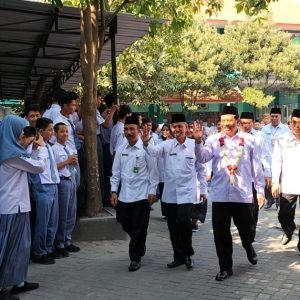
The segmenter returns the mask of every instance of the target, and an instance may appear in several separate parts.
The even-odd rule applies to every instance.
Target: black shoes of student
[[[12,295],[17,294],[24,292],[25,292],[37,289],[39,288],[39,284],[37,283],[33,283],[27,282],[25,281],[23,286],[21,287],[16,286],[18,285],[14,285],[10,292]]]
[[[80,248],[79,247],[72,244],[71,244],[67,246],[65,246],[65,249],[69,252],[79,252],[80,250]]]
[[[297,245],[298,250],[300,253],[300,239]]]
[[[292,235],[288,235],[284,233],[283,234],[281,241],[282,246],[283,245],[287,245],[292,239]]]
[[[130,266],[129,264],[128,270],[131,272],[138,271],[136,270],[140,269],[141,265],[141,261],[137,262],[138,261],[131,261]]]
[[[40,257],[34,256],[32,258],[32,262],[35,263],[42,264],[46,265],[55,264],[55,259],[51,257],[47,254],[41,256]]]
[[[0,291],[0,300],[19,300],[21,299],[13,295],[5,289],[4,289]]]
[[[188,256],[185,261],[185,263],[187,270],[192,270],[193,268],[193,259],[192,261],[191,257]]]
[[[247,252],[247,256],[248,260],[252,265],[256,265],[258,261],[256,252],[255,251],[252,245],[251,245],[250,249]]]
[[[69,252],[64,248],[56,248],[54,252],[56,254],[60,255],[60,257],[65,258],[65,257],[69,257]]]
[[[173,262],[167,264],[167,267],[171,269],[171,268],[175,268],[184,264],[186,262],[178,261],[180,260],[176,260],[172,261]]]
[[[233,273],[232,269],[228,269],[228,270],[221,271],[218,273],[217,274],[215,278],[215,280],[219,281],[223,281],[227,279],[231,276],[233,275]]]
[[[270,209],[275,202],[272,198],[271,200],[267,200],[267,202],[264,207],[265,210]]]

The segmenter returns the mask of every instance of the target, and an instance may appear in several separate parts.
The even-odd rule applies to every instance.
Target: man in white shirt
[[[165,164],[164,183],[164,188],[161,200],[164,204],[171,241],[173,249],[173,261],[166,266],[169,268],[174,268],[184,264],[189,271],[193,268],[193,262],[191,257],[194,253],[192,245],[192,226],[191,221],[193,204],[197,201],[196,161],[195,140],[186,137],[187,127],[186,117],[182,114],[172,115],[172,126],[175,139],[167,140],[155,146],[150,143],[149,132],[148,128],[144,126],[142,137],[143,143],[146,150],[152,157],[163,158]],[[197,131],[193,130],[194,137]]]
[[[129,253],[131,262],[128,268],[130,272],[137,271],[141,266],[141,259],[145,254],[146,250],[145,246],[151,206],[156,200],[156,190],[158,183],[158,173],[157,166],[149,155],[145,151],[141,140],[139,137],[139,124],[138,119],[134,116],[128,116],[125,121],[125,132],[126,142],[117,149],[116,152],[112,170],[111,185],[111,205],[116,206],[117,216],[117,221],[121,223],[123,229],[130,236]],[[117,193],[121,183],[121,187],[119,195]]]
[[[61,107],[58,103],[58,101],[62,96],[65,92],[63,89],[59,88],[55,88],[49,95],[49,99],[51,97],[49,100],[50,103],[48,104],[49,106],[51,102],[51,106],[44,112],[43,117],[51,119],[53,122],[60,113],[61,109]]]
[[[253,207],[252,179],[257,193],[257,200],[260,209],[264,204],[264,180],[262,166],[254,139],[251,135],[244,133],[238,131],[238,113],[236,108],[231,106],[225,106],[221,115],[221,132],[210,136],[205,142],[205,144],[196,144],[199,148],[200,154],[199,161],[204,163],[212,159],[212,169],[213,175],[211,183],[211,188],[210,199],[212,202],[212,220],[215,244],[220,267],[220,271],[216,276],[216,281],[222,281],[233,275],[232,268],[233,263],[232,258],[233,247],[232,246],[232,238],[230,228],[232,218],[238,230],[241,240],[249,261],[253,265],[257,264],[257,256],[252,245],[254,238],[253,225],[254,227]]]
[[[251,112],[242,112],[240,116],[240,130],[253,136],[258,150],[258,154],[261,160],[265,174],[270,174],[271,165],[268,165],[270,158],[271,153],[269,153],[263,133],[254,129],[254,114]],[[253,207],[253,214],[255,221],[255,226],[253,227],[254,233],[255,236],[256,232],[256,227],[258,219],[259,208],[257,200],[257,192],[254,186],[254,184],[252,181],[253,193],[253,201],[254,199]]]
[[[285,133],[290,132],[289,128],[283,124],[281,122],[281,109],[276,107],[275,107],[273,108],[272,108],[270,113],[271,123],[268,124],[264,126],[261,130],[265,137],[266,142],[266,146],[268,150],[268,151],[271,155],[269,160],[268,165],[272,166],[272,155],[276,138]],[[275,202],[275,200],[271,193],[271,187],[272,179],[271,181],[272,175],[270,171],[267,175],[265,170],[266,182],[266,186],[265,193],[267,201],[267,204],[265,205],[265,209],[270,209]]]
[[[118,115],[118,121],[114,126],[112,129],[111,133],[110,142],[110,149],[111,155],[114,155],[117,149],[123,144],[124,140],[124,125],[126,118],[126,117],[130,116],[132,112],[131,108],[127,105],[122,105],[119,110]]]
[[[272,193],[275,198],[280,197],[280,202],[278,215],[278,219],[281,225],[283,231],[282,244],[285,245],[291,241],[296,225],[294,221],[296,205],[300,195],[300,190],[299,179],[296,175],[300,167],[300,109],[295,109],[292,114],[291,120],[292,132],[281,135],[275,142],[272,163]],[[300,252],[300,242],[298,242],[298,249]]]
[[[24,117],[28,122],[30,126],[35,128],[37,119],[41,117],[41,115],[39,107],[37,104],[31,104],[27,106],[26,106],[24,110]]]

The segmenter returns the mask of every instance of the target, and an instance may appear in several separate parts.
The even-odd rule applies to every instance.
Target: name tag
[[[192,157],[184,157],[187,159],[195,159]]]
[[[128,156],[128,154],[122,153],[122,156]]]
[[[170,156],[176,156],[178,154],[176,153],[170,153]]]

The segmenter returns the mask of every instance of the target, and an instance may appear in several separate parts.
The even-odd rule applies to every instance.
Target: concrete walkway
[[[45,266],[34,264],[30,264],[28,280],[40,282],[40,289],[20,295],[21,299],[28,300],[54,299],[59,300],[65,299],[80,300],[88,299],[143,300],[211,299],[215,300],[220,299],[300,299],[300,257],[296,247],[298,239],[298,233],[287,246],[281,246],[280,241],[282,234],[277,221],[277,214],[275,210],[261,211],[257,233],[257,241],[254,245],[258,255],[258,263],[255,267],[248,262],[236,229],[232,228],[234,243],[234,276],[223,282],[217,282],[214,278],[219,269],[213,239],[210,209],[206,223],[200,226],[199,232],[193,234],[193,243],[196,254],[194,255],[195,267],[193,271],[187,271],[184,266],[173,269],[167,269],[166,264],[172,260],[172,252],[167,229],[167,223],[160,218],[160,205],[156,204],[151,214],[147,243],[147,253],[142,262],[142,268],[136,272],[130,274],[127,269],[129,264],[128,251],[128,240],[122,241],[107,241],[88,243],[78,243],[82,250],[78,253],[69,255],[71,257],[58,260],[55,265]],[[297,221],[300,215],[297,208]]]

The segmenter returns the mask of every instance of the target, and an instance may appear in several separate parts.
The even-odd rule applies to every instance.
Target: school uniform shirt
[[[102,125],[105,121],[104,118],[103,118],[97,108],[96,113],[96,123],[97,125],[96,130],[96,134],[99,135],[101,134],[101,126],[102,128],[101,123]]]
[[[0,214],[16,214],[20,212],[22,213],[30,211],[30,202],[28,180],[28,173],[32,173],[36,174],[41,172],[45,169],[46,163],[47,151],[45,147],[39,147],[35,154],[35,159],[30,157],[19,157],[8,159],[4,163],[0,165]]]
[[[45,168],[43,172],[38,174],[40,178],[41,184],[58,184],[60,181],[59,175],[56,163],[55,164],[54,154],[52,148],[48,143],[45,147],[47,151],[45,161],[46,163]],[[37,150],[33,150],[32,153],[32,158],[36,157],[37,153],[36,154]]]
[[[263,133],[252,128],[249,134],[253,136],[254,138],[255,143],[257,147],[259,157],[261,160],[263,166],[264,174],[265,177],[271,177],[271,165],[272,153],[270,152],[270,148],[268,147],[267,142]]]
[[[282,193],[294,195],[300,195],[300,189],[299,178],[297,175],[299,169],[300,171],[300,143],[295,137],[292,132],[283,135],[278,138],[275,142],[273,155],[272,160],[272,183],[279,183],[281,180],[281,189]]]
[[[66,145],[70,148],[71,148],[73,153],[77,154],[77,150],[75,144],[75,139],[74,134],[75,126],[73,122],[72,116],[71,116],[68,118],[64,116],[60,113],[59,116],[57,116],[53,122],[53,126],[54,125],[61,122],[67,125],[68,127],[68,139],[66,143]],[[56,141],[56,138],[50,140],[53,145]]]
[[[110,151],[112,155],[125,141],[124,140],[124,123],[123,123],[119,121],[114,125],[111,132],[110,145]]]
[[[54,159],[56,163],[57,164],[58,164],[67,160],[68,159],[68,155],[67,152],[71,154],[69,155],[73,155],[74,154],[72,150],[72,149],[65,145],[59,144],[61,143],[56,142],[52,147],[52,148],[54,155]],[[59,177],[70,177],[71,175],[70,169],[67,165],[62,168],[58,170]]]
[[[177,204],[192,203],[196,202],[197,198],[196,164],[196,157],[197,155],[195,145],[195,140],[193,139],[186,138],[185,142],[181,144],[175,139],[164,141],[156,146],[149,144],[145,148],[151,157],[163,158],[164,168],[164,189],[161,201],[167,203],[173,203]]]
[[[128,203],[139,201],[144,199],[148,199],[148,195],[151,194],[156,195],[156,191],[158,183],[158,172],[156,163],[145,151],[141,140],[140,138],[134,146],[130,146],[127,142],[125,143],[117,149],[112,169],[111,186],[111,191],[117,192],[121,181],[121,189],[118,199],[123,202]]]
[[[210,160],[212,160],[212,169],[213,175],[211,183],[210,200],[214,202],[253,203],[252,184],[252,177],[257,194],[264,195],[264,179],[261,161],[258,154],[258,150],[254,140],[254,137],[247,133],[238,132],[235,136],[231,137],[224,135],[224,139],[228,157],[229,164],[234,164],[238,155],[240,138],[244,138],[243,154],[238,164],[235,176],[235,183],[233,186],[230,182],[229,172],[227,168],[227,163],[222,152],[219,139],[221,138],[222,134],[220,133],[212,135],[205,141],[205,144],[196,144],[196,148],[199,148],[200,155],[199,160],[200,162],[205,163]]]
[[[53,103],[49,109],[44,112],[43,117],[51,119],[53,122],[54,120],[57,116],[59,116],[61,109],[60,105],[55,103]]]
[[[281,123],[279,123],[279,125],[275,127],[274,127],[270,124],[265,125],[261,130],[261,131],[264,135],[266,150],[270,155],[268,155],[268,159],[267,163],[269,167],[269,170],[271,171],[272,162],[272,157],[275,141],[279,136],[285,133],[290,132],[290,130],[288,127]],[[270,177],[272,176],[271,172],[267,174],[269,178]]]

